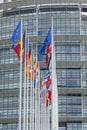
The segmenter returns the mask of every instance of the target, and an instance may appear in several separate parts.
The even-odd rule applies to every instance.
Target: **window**
[[[4,0],[4,3],[11,2],[13,0]]]

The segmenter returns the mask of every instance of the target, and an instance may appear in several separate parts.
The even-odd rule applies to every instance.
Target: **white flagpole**
[[[26,120],[25,122],[26,109],[26,76],[25,72],[26,68],[26,54],[24,54],[25,59],[24,57],[25,61],[24,68],[24,102],[23,106],[24,104],[23,115],[23,130],[27,129],[25,128]],[[26,32],[23,33],[25,33],[24,36],[25,34],[24,39],[25,37],[24,42],[25,42],[24,45],[24,49],[27,49],[26,48],[26,37],[25,39],[26,35]],[[24,50],[24,51],[25,51],[26,50]]]
[[[37,80],[38,76],[37,74],[38,72],[37,71],[40,71],[38,69],[40,68],[36,68],[36,78],[35,76],[36,80],[35,78],[36,82],[36,84],[34,90],[35,88],[35,130],[37,130],[37,128],[38,122],[37,124],[38,116],[37,118],[38,114],[37,116],[38,111],[37,113],[38,107],[37,109],[38,105],[37,106],[38,100],[37,95],[38,89],[37,91],[38,87],[37,89],[38,85],[37,87],[38,78]],[[36,47],[36,65],[38,63],[37,58],[37,44]]]
[[[44,112],[43,110],[43,130],[46,129],[47,129],[46,126],[46,109],[47,109],[45,105],[43,107]],[[43,87],[45,91],[44,100],[46,103],[46,85],[43,86]],[[44,78],[43,79],[44,81]]]
[[[38,100],[37,95],[38,90],[37,85],[37,79],[38,81],[37,76],[37,69],[39,69],[40,68],[36,68],[36,84],[35,88],[36,86],[35,91],[35,130],[39,129],[37,127],[38,123],[37,119],[38,121],[38,119],[37,115],[38,117],[37,113],[39,112],[37,112],[38,108],[37,109],[38,105],[38,101],[36,100]],[[36,6],[36,36],[38,36],[38,6]],[[38,60],[38,57],[37,59],[38,56],[38,44],[36,40],[36,64]],[[40,70],[38,70],[38,71],[39,71]]]
[[[33,84],[32,84],[32,79],[30,79],[30,130],[32,130],[32,119],[33,117],[32,117],[33,115],[32,115],[32,110],[33,108],[32,108],[32,105],[33,103],[32,103],[32,94],[34,94],[32,93],[32,86]],[[32,59],[33,59],[33,55],[32,55]],[[31,71],[32,71],[32,67],[31,67]],[[32,61],[31,61],[31,64],[32,64]],[[31,65],[32,66],[32,65]]]
[[[50,104],[49,106],[49,102],[48,100],[48,104],[47,113],[47,130],[50,130],[50,122],[49,118],[50,114],[49,115],[49,110]]]
[[[26,119],[26,130],[28,130],[29,124],[29,116],[28,112],[29,108],[29,92],[30,90],[28,78],[27,79],[27,108],[26,112],[27,110]]]
[[[38,62],[38,67],[39,71],[38,74],[39,80],[38,78],[39,81],[37,90],[38,96],[37,94],[38,100],[37,106],[38,110],[37,108],[38,120],[37,124],[38,122],[37,126],[37,130],[41,130],[40,127],[40,67]]]
[[[30,80],[30,117],[29,117],[30,118],[30,130],[32,130],[31,126],[32,127],[32,119],[31,119],[32,118],[32,80]],[[32,61],[31,61],[32,62]],[[31,64],[32,64],[32,63]]]
[[[53,33],[53,16],[52,19],[52,33],[51,31],[52,35],[52,126],[51,130],[58,130],[58,94],[57,83],[56,70],[56,62],[55,57],[54,46]]]
[[[32,118],[31,116],[32,120],[32,130],[34,130],[34,74],[32,74]],[[33,47],[32,45],[33,57],[32,62],[33,60],[32,65],[32,72],[33,70],[34,58],[35,60],[34,55]]]
[[[31,98],[31,92],[32,94],[31,85],[32,81],[30,79],[29,84],[30,84],[29,91],[29,99],[30,97],[29,102],[29,125],[30,123],[29,128],[31,130],[31,121],[32,123],[31,119],[31,114],[32,116],[31,111],[32,108],[31,107],[32,103]]]
[[[26,108],[27,106],[26,111],[27,111],[26,114],[26,130],[28,130],[28,124],[29,120],[28,122],[29,114],[28,115],[29,106],[29,97],[30,87],[28,86],[30,86],[28,78],[27,79],[27,91],[26,95],[27,93],[26,99],[27,97],[27,104]],[[29,46],[29,37],[28,39],[28,48]],[[28,51],[29,53],[29,48]]]
[[[21,116],[22,112],[22,53],[21,55],[22,51],[22,44],[21,45],[20,56],[20,82],[19,95],[19,130],[21,130],[21,120],[22,114]],[[22,43],[22,19],[21,21],[21,43]]]

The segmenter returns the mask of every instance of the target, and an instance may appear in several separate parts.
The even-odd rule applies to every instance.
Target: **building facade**
[[[62,0],[55,1],[57,0],[38,1],[20,0],[22,1],[16,0],[3,0],[0,5],[0,130],[17,130],[18,126],[18,114],[19,100],[18,102],[19,94],[19,62],[17,56],[11,48],[11,43],[10,38],[15,27],[20,19],[21,17],[23,20],[23,29],[27,28],[27,32],[30,39],[30,43],[36,43],[40,46],[48,32],[49,28],[51,24],[51,16],[53,16],[53,33],[55,46],[56,56],[57,83],[58,89],[58,105],[59,115],[58,113],[59,119],[59,130],[87,130],[87,51],[87,12],[87,0],[69,0],[71,1],[66,0]],[[44,64],[41,63],[46,59],[43,55],[41,58],[39,58],[42,68],[44,68]]]

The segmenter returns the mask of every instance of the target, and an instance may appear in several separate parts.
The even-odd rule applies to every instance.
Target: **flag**
[[[49,67],[51,59],[51,54],[48,53],[46,56],[46,66],[48,70],[49,68]]]
[[[42,72],[40,75],[40,87],[46,86],[45,85],[45,79],[42,78]]]
[[[48,89],[48,98],[51,104],[52,100],[52,85],[50,85],[50,87]]]
[[[46,92],[46,97],[45,106],[48,107],[49,100],[48,96],[48,92]]]
[[[34,61],[33,70],[34,82],[34,87],[35,89],[38,83],[39,77],[39,73],[38,62],[36,60]]]
[[[47,46],[46,50],[46,54],[51,54],[52,52],[52,46],[50,42]]]
[[[52,87],[51,86],[48,90],[47,88],[46,97],[46,103],[45,104],[47,108],[49,104],[50,103],[52,102],[52,89],[51,91]]]
[[[28,54],[28,39],[25,39],[25,52],[27,56]]]
[[[43,82],[42,77],[42,73],[40,73],[40,87],[43,87]]]
[[[29,53],[29,57],[27,61],[27,66],[29,66],[32,60],[32,50],[30,49]]]
[[[47,70],[49,68],[50,60],[51,60],[52,46],[52,29],[50,28],[47,35],[41,48],[39,54],[42,54],[40,55],[45,54],[46,54],[46,64]]]
[[[52,80],[50,76],[48,76],[45,83],[46,83],[46,88],[48,89],[52,83]]]
[[[35,58],[33,68],[33,73],[35,74],[38,67],[38,63],[37,62]]]
[[[14,46],[17,42],[20,38],[21,40],[21,28],[22,24],[20,20],[18,24],[16,27],[16,28],[13,33],[11,38],[12,44],[12,48],[14,48]]]
[[[14,50],[17,55],[19,60],[20,60],[20,44],[18,43],[14,48]]]
[[[39,52],[40,55],[47,53],[52,51],[51,47],[52,49],[51,45],[52,41],[52,29],[50,28],[47,35],[41,48]]]
[[[32,64],[32,70],[31,68],[31,64],[33,55],[32,54],[32,50],[30,50],[29,55],[29,57],[27,61],[26,69],[26,73],[29,79],[34,79],[38,77],[37,74],[38,76],[38,61],[37,63],[36,58]]]
[[[26,74],[28,78],[28,79],[32,79],[32,73],[31,66],[30,66],[32,62],[32,50],[30,48],[29,55],[26,66]]]
[[[20,59],[20,55],[22,55],[22,63],[24,63],[24,59],[25,55],[24,57],[25,51],[25,32],[24,32],[22,40],[19,40],[19,42],[15,44],[13,48],[18,57],[19,61]],[[21,48],[21,44],[22,46],[22,51]]]
[[[26,41],[25,34],[25,30],[23,34],[22,43],[21,42],[22,46],[22,50],[21,54],[24,54],[25,52],[25,45],[26,47],[25,42]]]
[[[35,58],[33,65],[32,72],[31,73],[33,81],[34,79],[35,81],[38,77],[38,64]]]
[[[20,20],[18,24],[16,27],[16,28],[13,33],[11,37],[12,45],[12,47],[17,55],[19,60],[20,60],[20,55],[22,55],[22,63],[24,63],[24,59],[25,55],[24,57],[25,49],[25,31],[21,40],[21,33],[22,23]],[[21,51],[21,47],[22,45],[22,49]]]
[[[20,42],[19,42],[21,39],[21,21],[19,21],[18,25],[17,25],[15,30],[14,30],[12,35],[11,38],[12,43],[12,47],[16,53],[18,57],[19,60],[20,58]],[[17,45],[15,44],[18,43]]]
[[[25,57],[27,61],[27,59],[29,54],[28,51],[28,39],[26,39],[25,33],[24,31],[23,37],[23,41],[22,50],[21,55],[22,53],[22,63],[26,62],[25,61]]]
[[[41,106],[45,106],[46,95],[46,91],[43,87],[40,91],[40,104]]]

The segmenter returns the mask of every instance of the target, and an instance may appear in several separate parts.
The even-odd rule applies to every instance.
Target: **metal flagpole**
[[[38,105],[38,103],[37,99],[38,101],[37,94],[38,91],[37,88],[38,90],[37,85],[37,79],[38,81],[37,76],[37,72],[38,74],[37,69],[39,69],[40,68],[36,68],[36,79],[34,80],[36,80],[35,93],[35,130],[37,130],[38,121],[36,120],[38,120],[37,116],[39,115],[37,115],[38,111],[37,113],[38,107],[37,109]],[[38,9],[39,9],[37,5],[36,7],[36,36],[38,36]],[[38,57],[37,59],[38,55],[38,44],[36,40],[36,65],[38,61]],[[40,70],[38,70],[38,71],[39,71]]]
[[[21,117],[22,111],[22,53],[21,55],[22,51],[22,19],[21,22],[21,44],[20,57],[20,82],[19,95],[19,130],[21,130],[21,119],[22,115]]]
[[[38,127],[37,125],[37,130],[41,130],[40,127],[40,67],[38,62],[38,71],[39,69],[38,74],[38,86],[37,90],[38,96],[37,94],[38,100],[37,106],[38,110],[37,108],[38,119],[38,123],[37,121],[38,125],[37,123]]]
[[[29,108],[29,90],[30,92],[29,86],[29,82],[27,77],[27,108],[26,112],[27,110],[26,114],[27,112],[26,117],[26,130],[28,130],[29,124],[28,125],[29,121],[29,116],[28,112]]]
[[[27,52],[24,52],[24,55],[25,59],[24,57],[25,62],[24,67],[24,102],[23,107],[24,105],[23,112],[23,130],[27,129],[25,127],[25,122],[26,124],[25,120],[26,110],[26,76],[25,72],[26,68],[26,54],[25,53]],[[23,33],[25,33],[24,36],[25,34],[24,39],[25,37],[24,42],[26,42],[26,32]],[[24,43],[24,49],[27,49],[26,48],[26,43]],[[23,50],[25,51],[27,50]]]
[[[49,124],[49,106],[50,108],[49,103],[49,99],[48,102],[48,107],[46,109],[46,114],[47,126],[47,130],[49,130],[50,129]]]
[[[29,82],[29,129],[31,130],[31,79]]]
[[[32,80],[30,79],[30,117],[29,117],[30,118],[30,130],[32,130],[31,126],[32,127],[32,119],[31,119],[32,118]],[[32,70],[31,68],[30,69]],[[32,62],[32,61],[31,61]],[[31,64],[32,64],[32,63]]]
[[[26,87],[27,91],[26,94],[27,94],[26,98],[27,102],[26,108],[27,106],[26,111],[26,130],[28,130],[28,126],[29,120],[28,121],[29,116],[28,112],[29,108],[29,95],[30,89],[29,84],[30,86],[29,81],[27,77],[26,81],[27,79],[27,87],[26,85],[27,89]],[[28,39],[28,48],[29,48],[29,37]],[[29,58],[29,54],[28,54],[28,58],[27,59]],[[28,53],[29,53],[29,49],[28,49]]]
[[[34,118],[34,108],[35,110],[34,105],[34,72],[32,75],[32,124],[33,122],[32,126],[32,130],[34,130],[34,123],[35,125]],[[34,65],[35,55],[36,54],[33,54],[33,55],[33,63]],[[33,65],[32,67],[32,73],[33,71]],[[34,50],[33,52],[34,53]]]
[[[27,90],[26,85],[26,73],[25,75],[26,71],[25,73],[26,69],[26,55],[27,51],[26,53],[27,49],[26,51],[27,44],[26,41],[27,43],[26,38],[26,33],[27,33],[25,29],[24,36],[24,43],[25,41],[24,46],[24,50],[25,48],[24,53],[24,58],[25,62],[24,67],[24,103],[23,116],[23,130],[26,130],[26,116],[27,112],[26,114],[27,110],[26,112],[27,108],[26,109],[27,105],[26,107],[27,104],[26,97],[26,88]]]
[[[32,117],[33,119],[32,115],[33,117],[32,112],[32,108],[33,110],[32,105],[32,87],[33,83],[32,85],[32,79],[30,79],[30,130],[32,130]],[[32,72],[32,66],[33,65],[30,66],[31,68],[30,68]],[[32,58],[33,60],[33,56],[32,54]],[[32,62],[31,60],[31,64],[32,64]]]
[[[34,88],[35,90],[35,99],[34,97],[35,103],[35,118],[34,116],[35,120],[35,130],[37,130],[37,124],[38,126],[37,119],[38,119],[37,116],[38,116],[37,113],[38,108],[36,107],[38,107],[37,104],[38,101],[36,100],[38,100],[37,95],[38,90],[37,92],[38,87],[37,89],[38,85],[37,87],[38,79],[38,74],[37,74],[39,70],[38,71],[38,67],[37,65],[36,72],[35,77],[36,75],[35,80],[36,80]],[[37,44],[36,47],[36,64],[38,64],[37,55]]]
[[[52,31],[51,29],[52,33],[51,31],[52,35],[52,126],[51,130],[58,130],[58,93],[57,84],[56,71],[56,64],[55,55],[54,48],[53,35],[53,16],[52,19]]]
[[[45,126],[45,130],[47,129],[48,130],[47,127],[47,116],[46,118],[47,114],[46,112],[47,110],[46,106],[44,106],[44,112],[43,117],[44,115],[44,121],[43,125]],[[46,85],[44,85],[45,93],[46,95]],[[46,102],[46,96],[44,96],[45,100]],[[44,125],[44,123],[45,123],[45,124]]]

